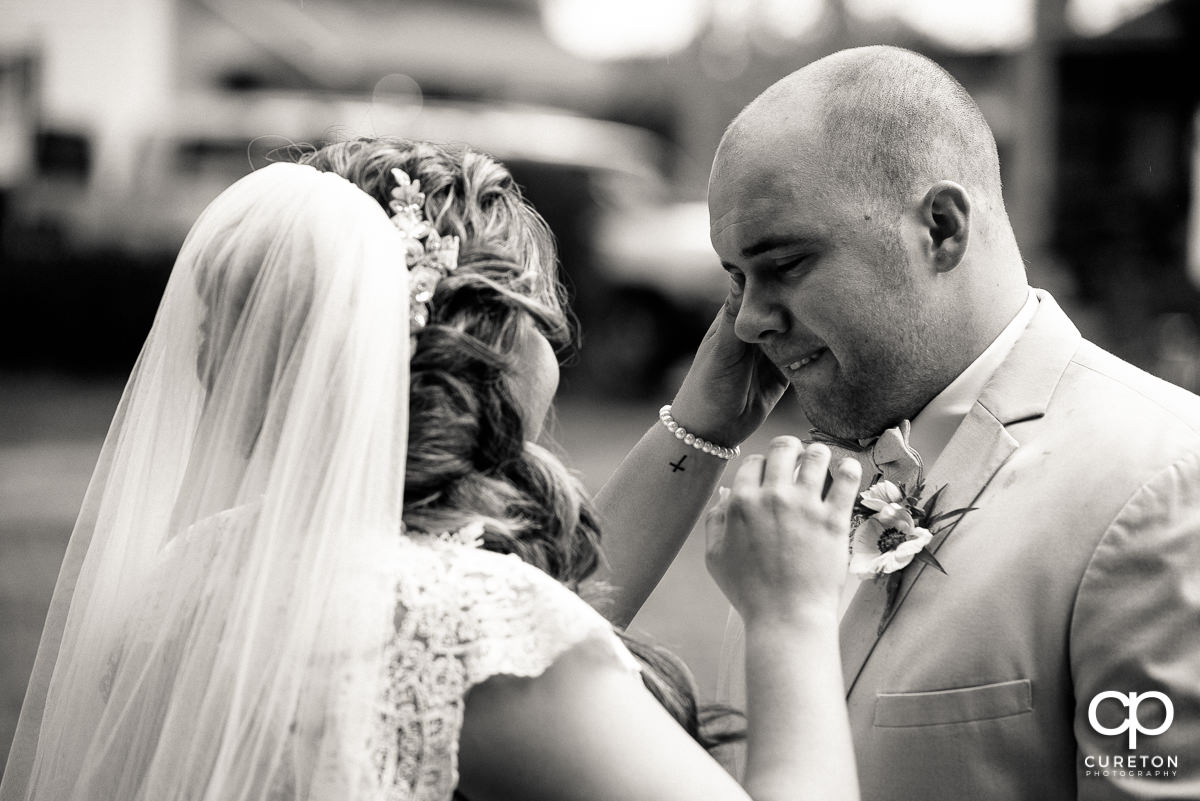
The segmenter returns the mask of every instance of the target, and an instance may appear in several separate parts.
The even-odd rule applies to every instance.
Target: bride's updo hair
[[[459,236],[459,267],[438,283],[427,324],[417,335],[411,359],[410,421],[403,520],[409,529],[434,533],[456,531],[478,520],[485,525],[484,548],[517,555],[572,587],[595,570],[599,554],[597,521],[581,487],[556,458],[526,439],[524,420],[512,389],[523,368],[513,351],[522,327],[533,323],[560,353],[571,343],[572,327],[557,269],[556,247],[546,223],[524,199],[509,170],[488,156],[467,148],[396,139],[359,139],[328,145],[300,159],[318,169],[337,173],[360,187],[387,209],[395,182],[391,170],[398,167],[419,183],[426,196],[426,213],[439,234]]]
[[[467,148],[396,139],[359,139],[325,146],[300,160],[318,169],[337,173],[363,189],[387,209],[395,182],[390,170],[398,167],[419,183],[426,196],[426,212],[439,234],[459,236],[459,268],[438,282],[426,326],[419,331],[411,358],[410,420],[403,517],[408,529],[433,533],[457,531],[474,522],[484,522],[484,547],[495,552],[512,553],[575,589],[599,564],[599,534],[596,516],[582,487],[555,456],[525,439],[525,425],[511,386],[525,366],[514,352],[522,326],[533,324],[561,354],[572,342],[572,324],[557,271],[557,252],[545,220],[527,203],[509,171],[490,157]],[[618,632],[642,665],[645,686],[692,736],[708,749],[740,737],[740,731],[729,728],[727,709],[697,706],[694,684],[685,666],[674,655]]]

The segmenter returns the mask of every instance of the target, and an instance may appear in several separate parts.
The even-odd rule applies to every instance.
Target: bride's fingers
[[[832,483],[826,497],[826,502],[834,513],[839,516],[849,517],[859,491],[862,469],[861,464],[856,460],[848,457],[839,461],[832,471]]]
[[[718,503],[710,508],[705,512],[704,519],[706,539],[706,551],[711,554],[719,550],[724,541],[727,512],[725,505]]]
[[[804,450],[803,443],[796,436],[777,436],[771,441],[763,477],[763,485],[769,485],[786,486],[791,484],[795,473],[797,463]]]
[[[723,528],[727,516],[727,512],[730,494],[730,490],[725,487],[718,487],[718,500],[705,511],[704,518],[707,529],[708,528],[718,527]]]
[[[824,487],[825,480],[828,473],[831,453],[827,445],[816,443],[806,447],[804,451],[802,461],[797,472],[796,481],[801,486],[818,491]]]
[[[735,494],[744,494],[757,488],[762,484],[765,459],[762,455],[753,454],[746,457],[737,471],[731,484],[732,490]]]
[[[705,556],[706,568],[715,578],[721,569],[718,564],[726,549],[726,528],[727,514],[730,495],[730,489],[721,486],[718,491],[718,501],[706,510],[704,517],[705,533]]]

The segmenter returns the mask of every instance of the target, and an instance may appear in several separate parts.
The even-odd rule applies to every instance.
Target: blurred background
[[[1188,389],[1200,389],[1200,218],[1192,191],[1199,179],[1200,0],[296,0],[0,0],[0,764],[8,748],[57,568],[111,414],[149,326],[176,250],[199,211],[229,183],[292,148],[363,134],[469,142],[506,162],[555,231],[583,334],[581,352],[564,371],[556,433],[569,461],[596,490],[673,393],[694,347],[722,299],[726,280],[708,246],[704,191],[711,155],[727,122],[762,89],[793,69],[841,47],[890,42],[922,51],[949,69],[977,98],[998,139],[1009,208],[1033,284],[1051,290],[1089,337],[1131,361]],[[712,697],[726,606],[703,570],[702,541],[695,535],[633,627],[680,653],[694,669],[703,696]],[[807,431],[801,414],[786,401],[748,448],[760,447],[774,433]]]

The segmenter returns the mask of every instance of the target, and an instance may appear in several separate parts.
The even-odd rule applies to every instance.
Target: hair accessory
[[[426,325],[429,316],[430,304],[439,281],[457,268],[459,241],[457,236],[440,237],[425,213],[425,195],[420,190],[420,181],[413,181],[408,174],[399,168],[393,168],[391,172],[397,184],[391,191],[392,199],[388,205],[393,212],[390,219],[406,240],[405,261],[410,273],[410,333],[414,334]]]
[[[671,414],[671,404],[666,404],[659,410],[659,419],[669,431],[686,444],[703,452],[727,461],[740,455],[740,446],[728,447],[715,444],[693,434],[689,432],[675,421]]]

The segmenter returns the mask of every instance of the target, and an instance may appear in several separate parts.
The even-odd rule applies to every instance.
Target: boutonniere
[[[886,581],[886,602],[879,629],[880,634],[896,603],[904,569],[914,562],[924,563],[945,574],[945,570],[927,547],[945,525],[956,521],[976,507],[962,508],[943,512],[937,511],[937,503],[945,486],[941,487],[922,504],[924,481],[919,479],[911,489],[881,478],[860,494],[853,511],[850,551],[850,571],[856,578]]]

